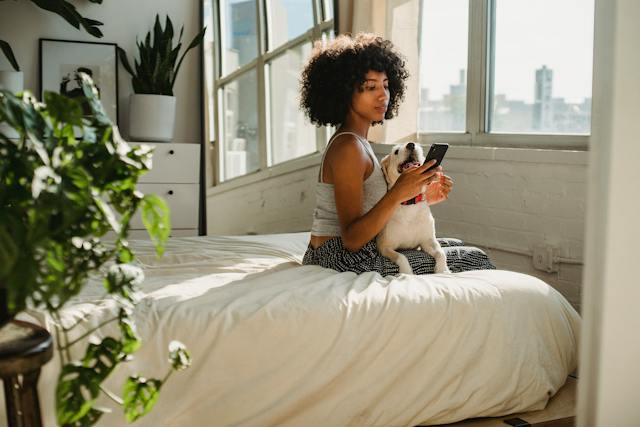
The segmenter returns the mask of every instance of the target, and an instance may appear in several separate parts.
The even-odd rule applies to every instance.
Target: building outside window
[[[591,125],[591,102],[594,0],[421,0],[420,42],[420,101],[418,113],[419,130],[425,140],[452,138],[462,142],[481,145],[493,145],[497,142],[511,140],[516,146],[519,141],[534,146],[542,141],[560,147],[568,144],[585,148]]]

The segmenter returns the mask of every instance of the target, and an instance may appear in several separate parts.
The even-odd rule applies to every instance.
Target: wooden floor
[[[475,418],[466,420],[451,424],[439,425],[442,427],[507,427],[510,426],[504,420],[515,418],[519,418],[527,422],[523,427],[527,426],[536,427],[571,427],[575,425],[576,390],[577,386],[577,380],[572,377],[568,377],[567,381],[563,387],[550,399],[545,409],[541,410],[508,415],[494,418]]]

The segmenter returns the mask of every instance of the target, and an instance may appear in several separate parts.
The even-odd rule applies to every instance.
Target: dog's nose
[[[415,144],[413,143],[408,143],[406,147],[410,151],[415,149]]]

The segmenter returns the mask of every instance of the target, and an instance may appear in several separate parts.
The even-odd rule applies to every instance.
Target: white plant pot
[[[5,89],[15,93],[23,91],[24,85],[23,87],[24,76],[22,71],[12,71],[0,70],[0,89]]]
[[[130,97],[129,112],[129,139],[132,141],[142,141],[169,142],[173,140],[174,133],[176,106],[176,99],[174,96],[139,94],[132,94]]]
[[[23,91],[24,87],[24,76],[22,71],[12,71],[0,70],[0,89],[4,89],[16,93]],[[19,138],[19,134],[11,127],[4,123],[0,123],[0,133],[11,139],[15,139]]]

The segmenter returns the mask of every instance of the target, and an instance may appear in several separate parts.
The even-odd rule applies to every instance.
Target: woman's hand
[[[450,177],[440,172],[438,174],[438,179],[429,185],[428,185],[426,193],[426,198],[429,205],[433,205],[441,202],[448,199],[448,196],[453,186],[453,181]]]
[[[433,160],[418,167],[406,170],[402,172],[393,186],[389,191],[391,192],[399,203],[414,198],[422,192],[424,186],[439,181],[442,174],[442,168],[439,166],[427,172],[424,172],[430,167],[434,165],[436,161]]]

